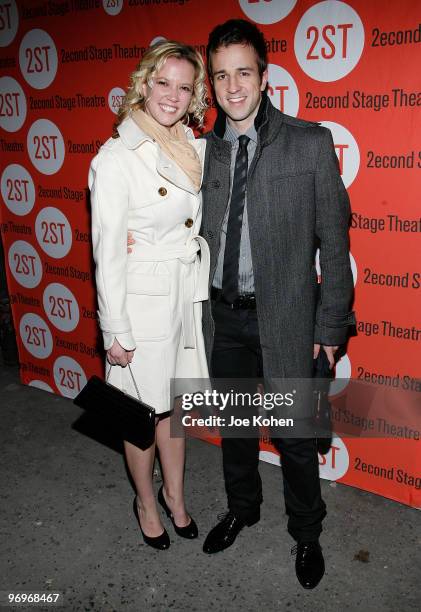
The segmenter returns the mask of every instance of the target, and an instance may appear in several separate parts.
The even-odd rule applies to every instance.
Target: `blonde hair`
[[[146,100],[143,94],[142,85],[146,83],[150,85],[151,81],[163,66],[167,59],[171,57],[187,60],[194,66],[195,74],[192,98],[187,113],[187,120],[192,119],[200,128],[203,124],[207,105],[206,99],[207,91],[205,82],[206,76],[205,66],[201,55],[191,46],[175,41],[166,40],[158,42],[149,48],[143,56],[136,69],[130,76],[130,84],[124,100],[119,109],[117,119],[113,127],[113,138],[119,137],[117,128],[133,110],[144,109]]]

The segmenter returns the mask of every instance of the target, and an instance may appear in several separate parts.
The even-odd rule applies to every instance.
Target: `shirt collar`
[[[232,145],[237,142],[238,139],[241,134],[233,127],[232,127],[227,120],[226,124],[224,136],[224,140],[228,141]],[[250,138],[253,142],[257,143],[257,132],[253,123],[248,130],[243,134]]]

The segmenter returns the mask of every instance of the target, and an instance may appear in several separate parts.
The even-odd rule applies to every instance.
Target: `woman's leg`
[[[155,444],[145,451],[126,441],[124,441],[125,454],[128,467],[136,488],[137,495],[138,515],[143,532],[150,537],[157,537],[161,535],[164,530],[156,504],[152,481],[152,475],[155,453]]]
[[[171,437],[170,432],[170,416],[160,420],[157,426],[157,434],[156,439],[159,450],[164,482],[163,490],[164,498],[173,515],[175,523],[178,527],[182,527],[187,526],[190,522],[190,518],[185,509],[184,496],[184,473],[185,451],[185,437]]]

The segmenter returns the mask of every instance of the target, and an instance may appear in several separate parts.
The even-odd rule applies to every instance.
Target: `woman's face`
[[[179,120],[183,118],[190,104],[193,95],[194,75],[194,67],[188,60],[169,57],[165,62],[163,66],[153,79],[151,86],[143,83],[143,93],[146,99],[145,106],[145,112],[151,116],[159,123],[163,126],[168,128],[172,126]]]

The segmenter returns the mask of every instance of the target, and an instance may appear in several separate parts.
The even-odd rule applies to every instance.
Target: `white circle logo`
[[[273,464],[279,466],[280,464],[280,456],[274,452],[271,451],[261,450],[259,452],[259,459],[262,461]]]
[[[38,380],[33,380],[28,383],[28,387],[29,386],[43,390],[47,391],[51,393],[54,393],[53,389],[46,383],[44,381]]]
[[[8,254],[8,264],[14,278],[20,285],[26,288],[34,288],[40,283],[42,276],[42,264],[39,255],[32,245],[25,241],[18,240],[13,243],[10,248]]]
[[[48,318],[55,327],[62,331],[68,332],[73,330],[77,327],[79,320],[79,309],[77,301],[72,292],[64,285],[57,283],[51,283],[45,288],[43,296],[43,306]]]
[[[33,123],[28,133],[27,140],[27,147],[29,156],[36,169],[43,174],[50,175],[55,174],[61,167],[64,161],[65,151],[64,141],[61,133],[57,126],[52,122],[46,119],[39,119]]]
[[[19,130],[25,122],[27,111],[27,106],[25,94],[19,83],[11,77],[7,76],[0,78],[0,127],[9,132],[15,132]]]
[[[352,369],[350,360],[347,354],[344,354],[337,363],[335,367],[335,379],[331,381],[329,388],[329,397],[335,396],[341,393],[348,385],[351,377],[351,373]]]
[[[335,150],[339,161],[339,166],[342,179],[346,188],[350,186],[356,177],[360,166],[360,156],[358,144],[352,134],[343,125],[330,121],[323,121],[319,123],[331,131],[334,143]]]
[[[248,18],[260,24],[273,24],[285,18],[292,10],[298,0],[239,0],[240,7]]]
[[[355,287],[357,280],[357,268],[355,260],[351,253],[349,253],[350,262],[351,270],[353,277],[353,281],[354,287]],[[322,275],[320,263],[320,249],[316,249],[315,260],[315,264],[317,275],[320,283],[322,276]]]
[[[150,46],[152,46],[160,42],[168,40],[166,38],[160,35],[159,35],[155,37],[151,40],[149,47]]]
[[[341,438],[334,436],[332,439],[331,447],[329,451],[326,455],[319,455],[319,473],[321,478],[334,481],[343,477],[348,470],[349,464],[349,456],[347,448]]]
[[[67,218],[60,210],[54,207],[46,207],[39,212],[35,222],[35,230],[37,239],[44,252],[52,258],[59,259],[67,255],[72,245],[72,234],[71,227]]]
[[[111,16],[114,16],[120,13],[123,7],[123,0],[102,0],[103,7],[106,13]]]
[[[45,321],[39,316],[33,313],[25,313],[21,319],[19,327],[21,339],[27,351],[35,357],[39,359],[45,359],[50,355],[53,349],[53,341],[51,333]]]
[[[29,85],[36,89],[46,89],[53,81],[57,72],[58,60],[56,47],[54,41],[48,33],[40,29],[33,29],[26,33],[22,40],[19,50],[19,62],[21,71],[23,76]]]
[[[342,78],[351,72],[360,59],[364,45],[364,29],[362,21],[354,9],[345,3],[338,0],[327,0],[314,5],[305,12],[296,28],[294,43],[296,58],[302,69],[306,74],[317,81],[328,82],[335,81]]]
[[[16,164],[12,164],[6,167],[1,177],[1,192],[3,200],[10,211],[16,215],[23,216],[29,213],[33,208],[35,201],[35,188],[32,178],[28,172],[23,166]]]
[[[54,364],[53,369],[55,383],[61,394],[65,397],[74,398],[82,389],[86,385],[87,381],[86,375],[80,365],[72,358],[66,356],[62,356],[57,358]]]
[[[122,88],[118,87],[114,87],[108,94],[108,102],[110,110],[115,114],[117,114],[120,106],[122,104],[126,94]]]
[[[268,64],[268,92],[269,98],[276,109],[289,115],[297,116],[299,108],[299,94],[297,86],[291,75],[284,69],[276,64]]]
[[[15,0],[0,0],[0,47],[8,46],[14,39],[18,30],[19,16],[17,6]]]

